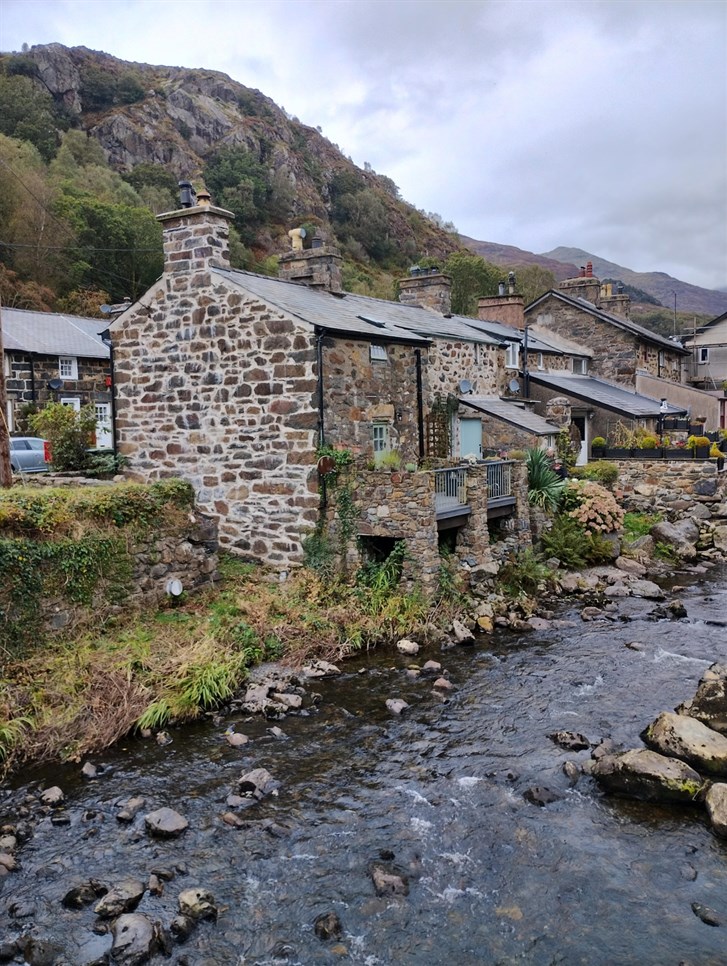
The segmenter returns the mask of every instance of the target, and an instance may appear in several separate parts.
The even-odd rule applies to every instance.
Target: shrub
[[[564,492],[563,502],[571,517],[582,525],[587,531],[606,533],[620,530],[623,524],[624,512],[610,492],[599,484],[589,480],[583,481],[574,480],[569,482]]]
[[[649,535],[653,527],[664,519],[658,514],[649,514],[643,513],[629,512],[624,514],[623,526],[625,539],[628,541],[633,541],[643,536]]]
[[[605,438],[601,436],[597,436],[593,438],[591,444],[592,448],[606,448],[607,442]]]
[[[531,594],[535,593],[541,584],[549,578],[551,572],[534,551],[528,549],[517,553],[515,557],[508,561],[500,571],[499,580],[502,587],[513,596],[517,596],[522,593]]]
[[[526,463],[528,471],[528,502],[543,509],[554,510],[558,507],[564,490],[565,482],[553,471],[547,452],[541,449],[529,449],[526,454]]]
[[[638,440],[638,447],[641,449],[654,449],[659,448],[660,443],[658,437],[652,434],[647,433],[640,436]]]
[[[708,437],[702,436],[690,435],[687,440],[687,448],[695,451],[697,448],[708,447],[712,444]]]
[[[29,422],[34,433],[48,440],[51,446],[52,469],[59,471],[84,471],[89,459],[88,448],[96,430],[96,416],[94,407],[90,405],[85,406],[77,413],[72,407],[57,403],[49,403],[45,408],[29,417]]]
[[[618,478],[618,469],[617,465],[611,462],[602,460],[592,462],[580,467],[575,467],[572,475],[582,479],[593,480],[611,489]]]
[[[567,569],[578,569],[586,563],[588,547],[585,530],[579,523],[567,514],[559,514],[555,519],[551,528],[542,534],[541,543],[544,551],[548,556],[557,558]]]

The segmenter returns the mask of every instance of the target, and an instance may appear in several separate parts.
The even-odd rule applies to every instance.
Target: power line
[[[74,251],[94,252],[153,253],[157,253],[162,254],[162,248],[97,248],[85,245],[83,246],[55,246],[39,244],[35,245],[15,243],[11,243],[0,240],[0,245],[12,249],[22,249],[69,252]]]

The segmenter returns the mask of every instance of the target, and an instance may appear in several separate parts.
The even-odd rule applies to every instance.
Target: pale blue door
[[[460,457],[474,456],[478,459],[481,458],[482,450],[482,424],[480,419],[460,419],[459,424],[460,432],[459,436],[460,440]]]

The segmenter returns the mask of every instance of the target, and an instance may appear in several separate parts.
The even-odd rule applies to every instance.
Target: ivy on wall
[[[167,532],[183,522],[193,504],[193,489],[181,480],[170,480],[147,485],[133,484],[72,489],[15,488],[0,494],[0,650],[11,656],[19,656],[32,644],[42,642],[48,602],[57,600],[72,605],[91,607],[100,599],[105,603],[121,603],[132,589],[133,560],[130,548],[134,540],[154,532]]]

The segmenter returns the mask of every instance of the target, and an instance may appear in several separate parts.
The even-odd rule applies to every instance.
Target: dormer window
[[[388,361],[388,357],[386,347],[382,345],[370,344],[370,361]]]
[[[584,357],[574,357],[572,360],[572,372],[575,374],[586,375],[588,371],[588,359]]]
[[[78,369],[76,357],[59,357],[59,375],[62,380],[78,380]]]

